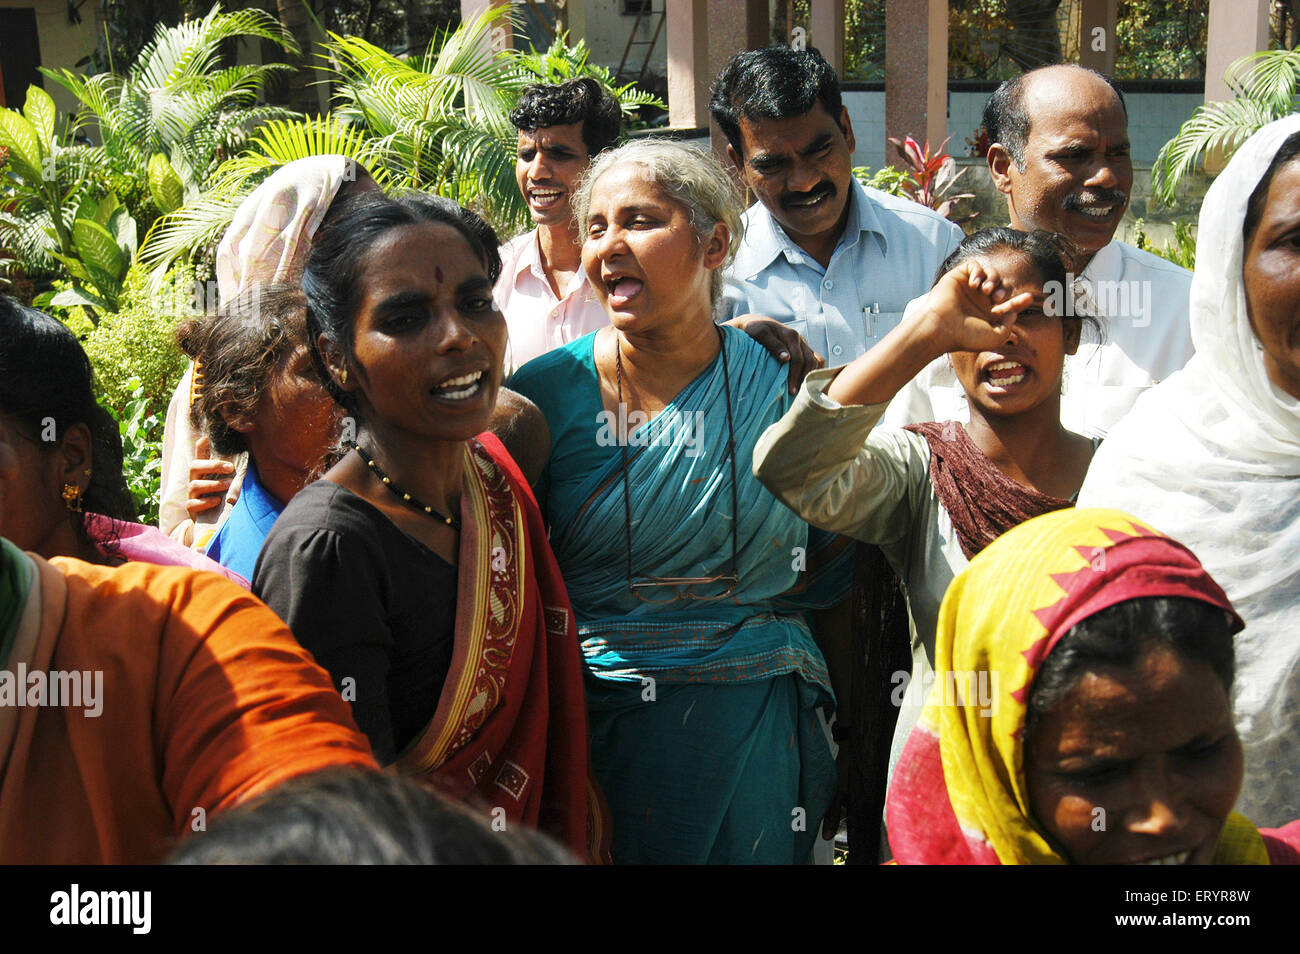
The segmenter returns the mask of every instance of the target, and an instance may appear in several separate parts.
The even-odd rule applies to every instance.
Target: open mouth
[[[480,370],[445,380],[437,386],[431,389],[430,393],[435,397],[444,400],[457,401],[466,400],[474,396],[482,389],[484,372]]]
[[[816,209],[829,200],[834,194],[834,189],[822,189],[800,197],[787,196],[782,202],[783,208],[799,211],[806,211]]]
[[[604,279],[604,282],[609,294],[609,303],[615,307],[623,307],[641,292],[644,286],[643,281],[626,275],[615,275]]]
[[[1027,369],[1018,362],[1008,360],[995,363],[984,369],[989,381],[994,387],[1005,388],[1019,384],[1026,377]]]
[[[1186,864],[1192,854],[1192,850],[1188,850],[1160,857],[1145,860],[1135,863],[1141,865],[1182,865]]]
[[[1073,210],[1089,218],[1100,221],[1110,218],[1114,214],[1119,207],[1115,205],[1097,206],[1077,206]]]
[[[528,201],[533,208],[540,210],[547,210],[559,204],[564,194],[563,190],[535,187],[528,189]]]

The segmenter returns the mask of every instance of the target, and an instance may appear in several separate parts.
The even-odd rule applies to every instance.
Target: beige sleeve
[[[896,544],[908,534],[928,487],[929,450],[923,438],[909,431],[888,429],[872,432],[888,404],[841,406],[825,396],[825,390],[840,369],[823,369],[809,374],[790,410],[761,436],[754,453],[753,473],[774,495],[812,525],[878,545]]]
[[[189,417],[189,399],[193,370],[192,362],[180,380],[169,402],[164,427],[160,489],[159,528],[180,543],[190,545],[189,534],[193,526],[186,509],[188,494],[189,471],[197,435]]]

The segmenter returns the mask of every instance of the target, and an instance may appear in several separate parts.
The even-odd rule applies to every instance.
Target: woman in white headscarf
[[[219,301],[229,302],[254,285],[296,282],[304,268],[312,240],[335,200],[378,187],[365,169],[343,155],[311,156],[287,163],[265,180],[241,203],[218,248],[216,264]],[[245,463],[242,458],[232,463],[209,455],[204,447],[195,447],[200,435],[191,424],[189,410],[195,395],[194,366],[189,367],[170,400],[165,424],[159,527],[175,539],[201,549],[214,534],[236,498]]]
[[[1300,114],[1267,125],[1242,146],[1206,194],[1199,221],[1196,264],[1190,295],[1191,332],[1196,353],[1187,366],[1144,396],[1110,434],[1095,457],[1079,497],[1079,506],[1123,508],[1188,546],[1228,594],[1247,626],[1236,638],[1237,674],[1234,708],[1247,759],[1240,811],[1268,827],[1300,817]]]

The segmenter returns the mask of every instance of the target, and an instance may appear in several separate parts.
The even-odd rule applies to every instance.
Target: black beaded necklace
[[[433,508],[424,504],[407,492],[395,485],[387,475],[378,466],[374,459],[354,441],[349,441],[344,444],[351,449],[356,451],[361,458],[382,482],[384,486],[405,504],[423,514],[435,517],[456,531],[460,531],[460,523],[451,517],[444,515]]]

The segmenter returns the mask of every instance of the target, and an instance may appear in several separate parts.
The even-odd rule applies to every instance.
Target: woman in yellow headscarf
[[[1300,863],[1300,822],[1265,832],[1231,810],[1242,787],[1242,752],[1231,712],[1232,637],[1243,625],[1224,594],[1188,549],[1119,511],[1071,509],[1047,514],[1020,525],[987,547],[951,585],[942,604],[937,632],[936,675],[925,709],[897,768],[887,803],[887,821],[896,862],[915,864],[1239,864]]]

